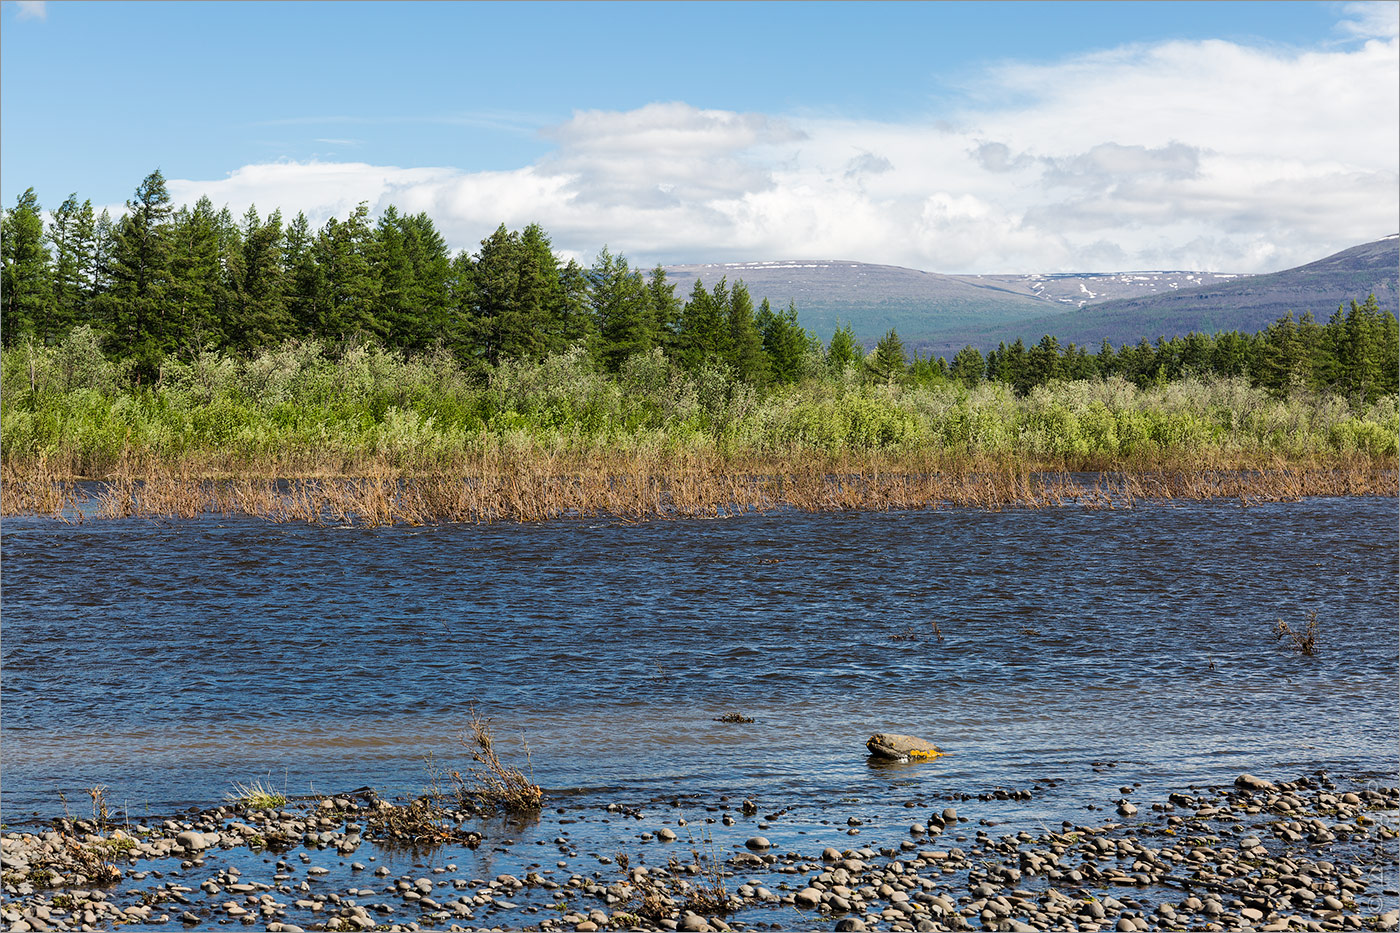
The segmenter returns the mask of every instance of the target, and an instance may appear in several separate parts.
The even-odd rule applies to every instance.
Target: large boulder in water
[[[931,742],[914,736],[886,733],[875,733],[865,744],[872,756],[899,761],[910,760],[927,760],[939,757],[944,753]]]

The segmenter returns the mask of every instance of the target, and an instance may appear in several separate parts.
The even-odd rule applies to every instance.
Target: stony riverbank
[[[1135,799],[1135,787],[1122,786],[1110,820],[997,835],[987,832],[999,802],[1030,798],[1026,789],[955,795],[960,810],[911,795],[906,825],[871,827],[833,803],[811,831],[788,832],[786,810],[737,801],[571,806],[568,798],[546,799],[546,810],[527,825],[488,818],[473,809],[385,802],[368,790],[259,809],[240,803],[139,822],[65,819],[3,834],[3,919],[12,930],[264,928],[274,930],[536,929],[589,931],[606,929],[1065,930],[1400,929],[1397,847],[1400,789],[1380,782],[1336,779],[1319,774],[1276,783],[1242,774],[1231,786],[1186,788],[1159,800]],[[601,828],[631,840],[625,848],[603,851]]]

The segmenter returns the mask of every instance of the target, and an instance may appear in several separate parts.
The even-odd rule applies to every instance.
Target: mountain
[[[791,261],[720,263],[667,266],[666,271],[680,297],[687,298],[697,278],[709,289],[724,277],[730,286],[742,279],[757,305],[765,296],[777,310],[795,302],[801,324],[826,341],[841,324],[851,323],[858,339],[872,345],[892,327],[907,341],[930,337],[947,330],[968,331],[1006,325],[1063,311],[1063,306],[1036,296],[1027,290],[993,282],[981,283],[974,277],[951,276],[895,266],[831,260],[797,260]]]
[[[870,347],[890,328],[896,328],[909,347],[948,356],[967,343],[986,349],[1019,338],[1033,343],[1049,332],[1061,340],[1096,347],[1105,337],[1115,344],[1197,331],[1258,330],[1288,311],[1310,311],[1322,321],[1343,302],[1375,293],[1383,308],[1396,309],[1400,287],[1400,236],[1390,236],[1293,269],[1262,275],[1168,271],[1067,274],[944,275],[894,266],[831,260],[803,260],[676,265],[665,268],[683,299],[697,278],[710,288],[723,276],[730,284],[743,279],[756,303],[766,296],[777,309],[794,301],[802,324],[826,341],[840,323],[850,323],[858,339]]]
[[[1191,331],[1214,332],[1234,330],[1254,333],[1291,311],[1299,316],[1308,311],[1322,323],[1340,306],[1374,293],[1381,307],[1395,312],[1400,301],[1400,234],[1359,245],[1305,265],[1273,273],[1232,278],[1197,287],[1161,291],[1152,295],[1106,301],[1050,317],[1039,315],[1017,323],[963,331],[963,342],[985,347],[1020,338],[1029,342],[1051,333],[1061,341],[1096,347],[1106,338],[1116,345],[1185,334]]]

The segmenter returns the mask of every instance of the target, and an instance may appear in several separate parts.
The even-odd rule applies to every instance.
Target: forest
[[[547,233],[536,224],[514,232],[501,225],[474,253],[450,251],[427,214],[404,215],[391,206],[373,223],[366,205],[313,231],[303,213],[286,222],[278,209],[263,218],[253,206],[239,219],[205,199],[175,209],[159,170],[145,177],[117,220],[70,195],[48,219],[31,188],[3,216],[3,304],[0,339],[5,347],[54,347],[76,328],[88,327],[132,386],[157,384],[164,370],[213,351],[244,359],[292,340],[315,341],[329,349],[365,342],[410,356],[444,352],[483,382],[502,361],[536,362],[578,346],[597,371],[617,375],[630,357],[657,349],[685,373],[714,369],[759,390],[833,377],[852,365],[868,380],[917,384],[1004,382],[1020,394],[1057,380],[1123,378],[1141,387],[1188,377],[1239,377],[1279,395],[1295,390],[1327,391],[1368,403],[1397,392],[1397,323],[1372,297],[1334,310],[1323,324],[1306,308],[1298,319],[1289,314],[1259,333],[1194,333],[1115,347],[1063,345],[1051,334],[1032,346],[1003,344],[986,354],[969,345],[951,359],[908,356],[898,334],[890,330],[868,354],[847,325],[822,341],[799,325],[797,307],[773,308],[765,296],[756,303],[742,281],[721,281],[708,291],[698,280],[682,300],[660,265],[645,273],[604,247],[590,266],[558,261]]]

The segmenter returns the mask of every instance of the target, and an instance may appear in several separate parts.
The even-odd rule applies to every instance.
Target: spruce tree
[[[750,384],[765,385],[769,379],[768,360],[763,348],[762,337],[755,324],[752,300],[745,284],[740,279],[730,291],[728,304],[727,351],[726,362],[735,377]]]
[[[877,379],[890,384],[903,377],[907,369],[907,362],[903,342],[893,327],[878,343],[866,364]]]
[[[951,375],[960,380],[967,388],[972,388],[978,385],[983,379],[985,371],[985,362],[979,350],[969,344],[965,346],[955,355],[949,370]]]
[[[770,372],[774,381],[780,384],[793,384],[803,377],[803,366],[810,342],[809,335],[798,323],[796,305],[790,301],[788,308],[780,313],[773,312],[766,297],[761,303],[757,321],[762,334],[764,349],[768,357]]]
[[[600,336],[599,359],[610,372],[617,372],[631,355],[648,352],[656,344],[656,322],[648,293],[640,272],[630,269],[625,258],[620,254],[614,256],[604,246],[589,272],[590,291],[594,314]]]
[[[239,303],[239,326],[231,335],[234,348],[247,352],[278,344],[293,333],[293,321],[286,307],[286,286],[281,255],[283,235],[281,212],[276,209],[264,222],[259,219],[255,209],[251,207],[245,217],[241,233],[242,247],[241,277],[237,284]]]
[[[582,347],[595,360],[600,350],[598,328],[591,303],[588,273],[576,260],[570,259],[560,271],[559,277],[561,291],[560,330],[565,348]]]
[[[828,345],[826,352],[827,367],[835,374],[843,372],[847,367],[859,363],[863,358],[863,354],[855,339],[852,326],[848,323],[837,328]]]
[[[655,321],[656,343],[669,355],[674,356],[682,324],[683,304],[675,295],[675,284],[668,282],[665,270],[659,263],[651,270],[646,286]]]
[[[94,252],[95,220],[90,200],[79,205],[73,192],[53,214],[48,236],[53,247],[52,290],[55,323],[57,332],[64,333],[87,320],[86,306],[90,291]]]
[[[133,361],[138,379],[154,380],[163,357],[173,349],[168,317],[172,253],[170,219],[174,209],[163,176],[158,168],[145,178],[137,188],[134,199],[126,202],[127,211],[114,225],[111,262],[112,274],[112,340],[117,353]]]
[[[563,321],[563,296],[558,263],[548,236],[538,224],[532,223],[521,231],[518,238],[517,294],[508,327],[508,340],[514,348],[509,356],[539,359],[563,349],[565,345]]]
[[[321,336],[331,338],[382,336],[382,323],[375,317],[376,299],[376,285],[370,263],[372,232],[368,222],[368,206],[363,201],[344,222],[330,218],[317,237],[314,252],[325,283],[326,297],[320,328]]]
[[[172,232],[172,285],[169,297],[172,318],[179,333],[175,342],[193,352],[209,345],[220,346],[223,342],[223,329],[219,314],[222,298],[224,267],[220,246],[219,218],[208,197],[200,197],[193,209],[183,208],[175,215]]]
[[[22,335],[32,335],[42,343],[57,337],[52,311],[52,283],[49,254],[45,244],[45,233],[41,207],[32,187],[17,197],[16,206],[3,214],[0,236],[0,259],[1,267],[0,292],[3,296],[3,342],[10,346]]]
[[[724,364],[728,348],[728,289],[724,278],[711,290],[706,290],[701,280],[697,279],[690,296],[682,311],[682,325],[677,341],[676,361],[687,370],[696,371],[705,366],[720,366]]]

